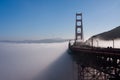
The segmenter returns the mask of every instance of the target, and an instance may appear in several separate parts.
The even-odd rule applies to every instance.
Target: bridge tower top
[[[82,13],[76,13],[76,17],[75,30],[75,41],[83,41],[83,28],[82,17]]]

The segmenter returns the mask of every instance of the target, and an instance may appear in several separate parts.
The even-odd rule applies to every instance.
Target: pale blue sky
[[[111,29],[120,25],[120,0],[0,0],[0,40],[18,40],[37,39],[56,38],[74,38],[75,18],[76,11],[77,12],[82,12],[83,14],[83,19],[84,35],[85,39],[95,34],[97,34]]]

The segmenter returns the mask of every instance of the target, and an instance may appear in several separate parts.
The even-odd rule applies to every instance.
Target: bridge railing
[[[75,42],[75,40],[73,39],[71,40],[69,40],[69,47],[73,46]]]
[[[90,45],[86,44],[86,42],[81,41],[69,40],[69,48],[72,47],[92,47]]]

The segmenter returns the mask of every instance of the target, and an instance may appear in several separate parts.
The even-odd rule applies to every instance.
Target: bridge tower
[[[92,63],[88,61],[91,61],[91,58],[90,60],[86,60],[90,58],[88,57],[90,57],[95,60],[92,61],[97,61],[96,56],[86,55],[83,53],[79,53],[78,55],[76,51],[74,54],[75,54],[73,57],[73,80],[108,80],[107,77],[109,77],[109,76],[101,71],[100,71],[95,68],[91,67],[91,65]],[[83,35],[83,26],[82,17],[82,13],[76,13],[76,17],[75,28],[75,44],[72,46],[76,47],[74,46],[81,47],[85,44],[84,43],[83,40],[84,42]]]
[[[120,80],[120,49],[116,48],[95,47],[83,44],[85,43],[80,41],[83,41],[83,30],[82,17],[82,13],[76,13],[76,19],[75,36],[75,44],[73,43],[74,44],[69,43],[69,50],[70,50],[69,52],[72,57],[73,63],[73,80]],[[113,42],[113,47],[114,45],[114,40]]]
[[[76,13],[76,17],[75,30],[75,42],[78,41],[83,41],[83,28],[82,17],[82,13]]]

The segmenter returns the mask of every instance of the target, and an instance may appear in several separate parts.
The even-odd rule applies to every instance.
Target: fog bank
[[[67,42],[62,42],[64,43],[48,43],[42,44],[44,43],[36,44],[20,44],[4,43],[0,43],[0,80],[72,80],[72,62],[71,58],[68,54],[67,52],[68,44]]]

